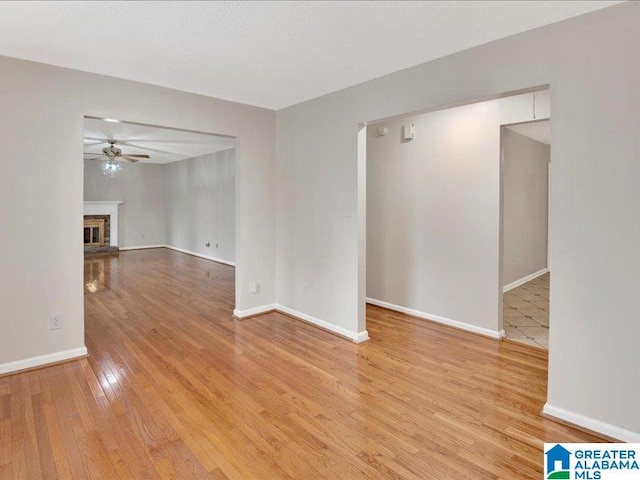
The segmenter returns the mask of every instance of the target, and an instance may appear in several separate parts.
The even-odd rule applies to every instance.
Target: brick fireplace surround
[[[84,217],[85,221],[91,219],[95,220],[100,219],[105,219],[104,234],[104,246],[85,245],[84,250],[85,254],[111,254],[119,252],[118,241],[118,208],[122,201],[84,201]]]

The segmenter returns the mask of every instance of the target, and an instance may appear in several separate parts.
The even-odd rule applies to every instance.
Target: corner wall
[[[98,160],[84,160],[84,201],[123,201],[118,210],[119,248],[127,247],[161,245],[166,244],[165,199],[165,165],[147,164],[140,163],[132,164],[121,162],[122,169],[118,175],[113,178],[106,177],[102,172],[103,162]]]
[[[155,246],[166,246],[227,263],[235,264],[236,199],[235,148],[165,164],[153,164],[140,162],[133,164],[122,162],[122,171],[112,179],[103,174],[101,161],[84,160],[84,201],[121,200],[119,215],[120,248],[133,248]]]
[[[508,285],[541,271],[547,269],[548,217],[548,172],[550,157],[550,146],[517,133],[507,128],[502,128],[503,167],[503,285]]]
[[[533,93],[526,94],[395,119],[368,126],[367,160],[367,296],[374,304],[416,312],[427,318],[440,319],[495,338],[502,336],[499,318],[501,296],[499,262],[500,159],[500,125],[533,120]],[[536,92],[537,117],[547,116],[549,111],[549,93]],[[412,140],[402,140],[403,124],[414,122],[416,137]],[[389,132],[383,136],[377,136],[377,125],[385,125]]]
[[[359,273],[358,223],[353,216],[358,206],[357,134],[361,123],[537,86],[550,84],[553,108],[549,263],[553,266],[548,403],[557,412],[569,412],[574,418],[594,420],[601,432],[602,425],[640,441],[640,387],[635,366],[640,364],[640,322],[636,321],[640,300],[637,290],[637,273],[640,269],[640,227],[636,206],[640,204],[638,152],[640,148],[640,96],[637,92],[640,64],[635,60],[640,42],[640,2],[629,2],[520,34],[354,86],[277,112],[277,261],[276,274],[278,303],[350,330],[357,330],[364,297],[357,295],[364,278]]]
[[[166,201],[165,207],[166,221],[166,239],[165,243],[173,247],[235,264],[235,149],[223,151],[184,160],[164,165]]]
[[[239,288],[236,294],[236,308],[247,309],[273,303],[275,299],[275,113],[269,110],[150,85],[4,57],[0,57],[0,110],[11,113],[0,118],[0,143],[4,150],[0,162],[4,172],[0,179],[0,224],[4,232],[0,236],[0,373],[80,355],[84,352],[83,251],[81,235],[83,211],[83,142],[84,116],[115,119],[239,137],[237,166],[238,184],[237,264],[236,275],[239,286],[248,287],[250,279],[260,283],[260,290],[252,295],[247,288]],[[50,332],[48,316],[52,313],[62,313],[63,329]],[[47,245],[43,246],[37,230],[49,231]]]

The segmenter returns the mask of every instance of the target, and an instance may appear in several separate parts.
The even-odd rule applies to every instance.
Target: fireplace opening
[[[113,253],[118,251],[118,246],[111,246],[111,223],[109,215],[85,215],[83,222],[83,241],[85,254],[96,254]]]
[[[105,245],[105,219],[84,219],[84,245],[91,247],[101,247]]]

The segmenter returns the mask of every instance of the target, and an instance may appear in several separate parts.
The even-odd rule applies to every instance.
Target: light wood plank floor
[[[299,479],[542,479],[542,441],[593,441],[598,439],[539,416],[545,399],[547,355],[544,351],[513,343],[494,341],[374,307],[367,307],[370,341],[359,346],[283,315],[274,313],[242,321],[232,319],[234,274],[233,268],[164,249],[122,252],[119,257],[86,261],[86,336],[91,358],[0,379],[0,479],[75,478],[190,479],[194,478]]]

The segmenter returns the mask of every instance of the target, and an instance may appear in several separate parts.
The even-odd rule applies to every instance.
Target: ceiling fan
[[[95,158],[91,158],[90,160],[99,160],[103,158],[101,157],[106,157],[107,160],[114,161],[126,161],[132,163],[138,162],[142,158],[150,159],[150,156],[146,154],[123,154],[120,148],[115,147],[117,140],[106,140],[111,145],[102,149],[102,153],[85,153],[85,156],[89,155],[96,156]]]

